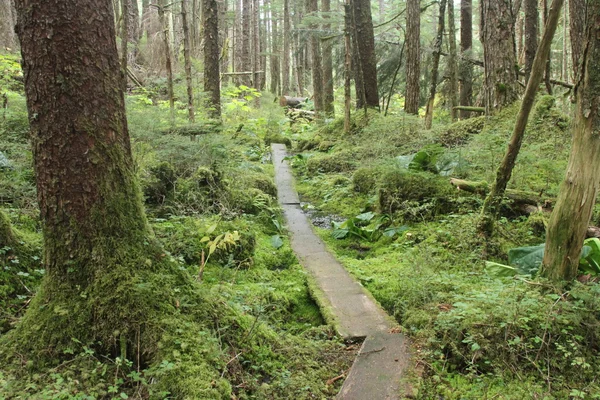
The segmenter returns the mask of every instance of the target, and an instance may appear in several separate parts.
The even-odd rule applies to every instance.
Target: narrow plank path
[[[272,152],[279,203],[282,207],[291,239],[291,245],[302,265],[310,274],[313,294],[327,320],[345,340],[365,339],[362,346],[338,396],[340,400],[367,400],[400,399],[406,396],[408,388],[403,379],[406,375],[410,359],[407,340],[403,334],[399,333],[399,327],[364,288],[347,271],[327,249],[325,245],[314,233],[310,222],[300,206],[300,201],[294,186],[294,179],[289,164],[285,158],[287,154],[285,144],[272,144]]]

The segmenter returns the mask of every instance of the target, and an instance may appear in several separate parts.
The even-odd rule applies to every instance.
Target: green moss
[[[264,140],[266,145],[269,145],[273,143],[285,144],[288,148],[292,148],[292,144],[291,140],[287,137],[286,137],[279,133],[269,132],[271,133],[266,134]]]
[[[354,190],[360,193],[367,194],[376,192],[376,187],[379,177],[381,171],[376,168],[366,167],[362,167],[355,171],[352,177],[352,181]]]
[[[444,146],[449,147],[453,147],[465,144],[469,139],[473,135],[481,133],[485,125],[486,119],[485,115],[480,117],[472,118],[456,122],[442,129],[438,141]]]
[[[355,159],[350,151],[342,151],[330,154],[316,155],[308,159],[307,164],[307,169],[310,174],[320,173],[347,172],[353,170],[356,166]]]

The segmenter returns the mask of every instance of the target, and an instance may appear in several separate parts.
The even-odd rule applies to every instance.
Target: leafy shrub
[[[363,167],[356,170],[353,175],[352,180],[354,190],[360,193],[366,194],[371,193],[375,191],[378,179],[380,172],[377,168],[367,167]]]

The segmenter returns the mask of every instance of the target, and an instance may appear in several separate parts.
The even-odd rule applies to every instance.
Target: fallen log
[[[513,201],[513,204],[518,205],[526,205],[545,208],[551,208],[551,207],[555,199],[546,198],[536,193],[527,191],[508,189],[505,192],[505,197]],[[454,186],[459,190],[463,190],[484,197],[489,193],[490,185],[484,181],[468,181],[454,178],[450,179],[450,184]]]
[[[222,130],[222,126],[220,122],[213,122],[209,122],[199,123],[176,127],[172,127],[161,130],[161,134],[175,134],[185,136],[189,136],[193,137],[197,135],[216,133],[220,132]]]
[[[305,103],[309,100],[307,99],[309,98],[301,97],[281,96],[279,102],[281,107],[287,107],[296,108],[301,107],[301,103]]]
[[[485,113],[485,108],[483,107],[463,106],[457,106],[452,108],[455,110],[461,111],[465,111],[481,113]]]
[[[527,215],[540,212],[549,215],[552,210],[552,205],[555,199],[549,198],[544,198],[537,193],[510,189],[505,190],[505,196],[514,202],[513,204],[515,209]],[[489,183],[482,181],[469,181],[453,178],[449,182],[458,189],[484,197],[486,196],[489,190]],[[586,233],[586,238],[600,238],[600,227],[594,226],[588,226]]]

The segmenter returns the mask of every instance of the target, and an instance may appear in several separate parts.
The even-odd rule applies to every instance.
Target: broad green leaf
[[[428,167],[431,162],[431,155],[426,151],[422,150],[417,152],[414,157],[412,161],[408,164],[408,169],[415,171],[427,171]]]
[[[207,229],[206,233],[209,234],[213,233],[216,229],[217,228],[217,224],[215,224],[211,226]]]
[[[341,239],[346,238],[350,230],[342,228],[340,229],[336,229],[332,231],[332,236],[336,239]]]
[[[489,261],[485,261],[486,269],[486,273],[491,276],[500,277],[508,277],[517,275],[520,272],[516,268],[506,265]]]
[[[537,246],[531,246],[515,248],[508,251],[509,265],[516,267],[520,274],[531,275],[535,275],[539,269],[543,260],[545,243]]]
[[[284,243],[282,239],[279,235],[273,235],[271,238],[271,245],[276,249],[278,249],[282,247]]]
[[[375,213],[371,212],[365,212],[367,213],[363,213],[356,216],[356,220],[357,219],[361,221],[370,221],[375,217]]]

